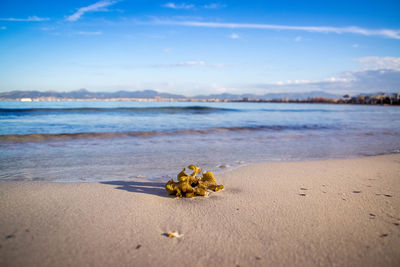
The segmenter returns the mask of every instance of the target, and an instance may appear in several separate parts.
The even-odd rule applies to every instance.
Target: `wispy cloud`
[[[173,2],[170,2],[163,5],[162,6],[166,8],[177,9],[194,9],[198,8],[211,9],[219,9],[224,8],[227,6],[222,4],[217,3],[213,3],[202,5],[203,6],[197,5],[197,6],[193,4],[181,3],[178,4]]]
[[[101,35],[104,33],[100,31],[80,31],[75,33],[78,35],[82,35],[95,36]]]
[[[303,39],[302,38],[301,36],[297,36],[294,40],[295,42],[299,42]]]
[[[7,21],[24,22],[36,22],[47,21],[51,19],[49,18],[43,18],[36,16],[30,16],[27,18],[0,18],[0,21]]]
[[[211,63],[204,61],[200,60],[198,61],[186,61],[177,63],[169,64],[163,64],[153,65],[153,67],[169,68],[178,67],[222,67],[225,65],[223,64],[215,63]]]
[[[175,9],[193,9],[196,7],[192,4],[187,4],[183,3],[179,4],[176,4],[172,2],[168,2],[170,3],[167,3],[161,6],[168,8]]]
[[[117,3],[119,1],[107,0],[103,0],[105,1],[100,1],[88,6],[79,8],[75,13],[67,17],[66,20],[69,21],[73,22],[79,20],[85,13],[90,12],[104,12],[108,11],[107,8],[108,7]]]
[[[238,34],[234,33],[232,33],[229,37],[232,39],[239,39],[240,37]]]
[[[57,28],[53,26],[49,26],[51,27],[41,27],[40,29],[43,31],[53,31]]]
[[[206,9],[219,9],[224,8],[227,6],[222,4],[216,3],[210,3],[212,4],[207,4],[203,6]]]
[[[173,25],[193,27],[223,28],[236,29],[253,29],[276,30],[282,30],[301,31],[321,33],[327,33],[346,34],[344,33],[357,34],[367,36],[379,36],[394,39],[400,39],[400,30],[386,29],[371,29],[363,28],[355,26],[343,27],[321,26],[291,26],[285,25],[263,24],[234,23],[208,22],[186,21],[160,20],[156,20],[151,23],[163,25]]]
[[[360,46],[357,44],[353,44],[352,47],[354,48],[358,48]]]

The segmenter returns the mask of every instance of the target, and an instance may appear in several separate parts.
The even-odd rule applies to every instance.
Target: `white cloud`
[[[171,64],[161,64],[155,65],[152,67],[222,67],[225,65],[223,64],[215,63],[211,63],[200,60],[198,61],[187,61]]]
[[[240,37],[238,34],[234,33],[232,33],[229,37],[232,39],[239,39]]]
[[[225,87],[225,86],[214,83],[213,82],[210,86],[210,89],[212,93],[216,93],[220,94],[221,93],[225,93],[229,91],[229,88]]]
[[[360,46],[357,44],[353,44],[352,47],[354,48],[358,48]]]
[[[299,42],[303,39],[302,38],[301,36],[297,36],[294,40],[295,42]]]
[[[191,21],[184,21],[162,20],[156,20],[152,22],[156,24],[186,26],[195,27],[221,28],[238,29],[253,29],[276,30],[282,30],[301,31],[321,33],[327,33],[346,34],[344,33],[357,34],[367,36],[379,36],[394,39],[400,39],[400,30],[384,29],[371,29],[363,28],[355,26],[343,27],[321,26],[292,26],[284,25],[262,24],[234,23],[207,22]]]
[[[103,0],[105,1],[100,1],[88,6],[79,8],[75,13],[67,17],[66,20],[69,21],[73,22],[79,20],[85,13],[89,12],[93,12],[108,11],[106,8],[117,3],[119,1]]]
[[[384,57],[368,56],[370,57],[366,57],[358,58],[355,60],[361,64],[361,69],[364,70],[393,70],[400,71],[400,58],[396,57]]]
[[[81,35],[85,35],[92,36],[101,35],[104,33],[100,31],[78,31],[80,32],[76,32],[76,34]]]
[[[38,22],[51,20],[48,18],[43,18],[36,16],[30,16],[27,18],[0,18],[0,21],[7,21],[24,22]]]
[[[361,68],[357,70],[342,72],[325,79],[312,81],[306,80],[297,80],[279,81],[271,83],[247,85],[246,87],[260,90],[261,89],[278,92],[286,92],[314,90],[320,90],[333,93],[375,93],[380,91],[391,92],[400,92],[400,58],[390,57],[362,57],[355,60],[361,63]]]
[[[164,4],[163,7],[174,9],[193,9],[196,7],[192,4],[186,4],[184,3],[180,4],[176,4],[172,2],[171,2]]]
[[[225,6],[227,5],[223,5],[218,3],[210,3],[212,4],[208,4],[204,5],[204,8],[207,9],[219,9],[227,7]]]
[[[307,80],[288,80],[286,81],[280,81],[273,83],[276,85],[285,85],[300,84],[308,84],[311,82]]]

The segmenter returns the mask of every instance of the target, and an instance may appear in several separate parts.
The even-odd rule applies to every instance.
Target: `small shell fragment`
[[[176,232],[168,232],[168,237],[171,238],[176,238],[174,237],[179,238],[183,236],[183,234],[179,234],[179,233],[175,231]]]

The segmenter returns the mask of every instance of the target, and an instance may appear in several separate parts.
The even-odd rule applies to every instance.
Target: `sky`
[[[17,90],[70,91],[84,88],[90,91],[151,90],[189,95],[228,93],[247,93],[262,94],[280,92],[304,92],[320,90],[331,93],[348,94],[382,92],[400,92],[400,1],[340,1],[190,1],[100,0],[68,1],[0,0],[0,92]]]

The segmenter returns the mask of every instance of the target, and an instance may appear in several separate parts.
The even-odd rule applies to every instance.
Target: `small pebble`
[[[136,247],[136,249],[139,249],[141,246],[139,243]]]
[[[392,195],[386,194],[383,195],[387,197],[392,197]]]
[[[387,237],[389,235],[387,234],[383,234],[379,236],[382,238]]]
[[[306,196],[306,194],[298,194],[301,196]]]
[[[361,193],[361,191],[355,190],[356,191],[351,191],[354,193]]]

